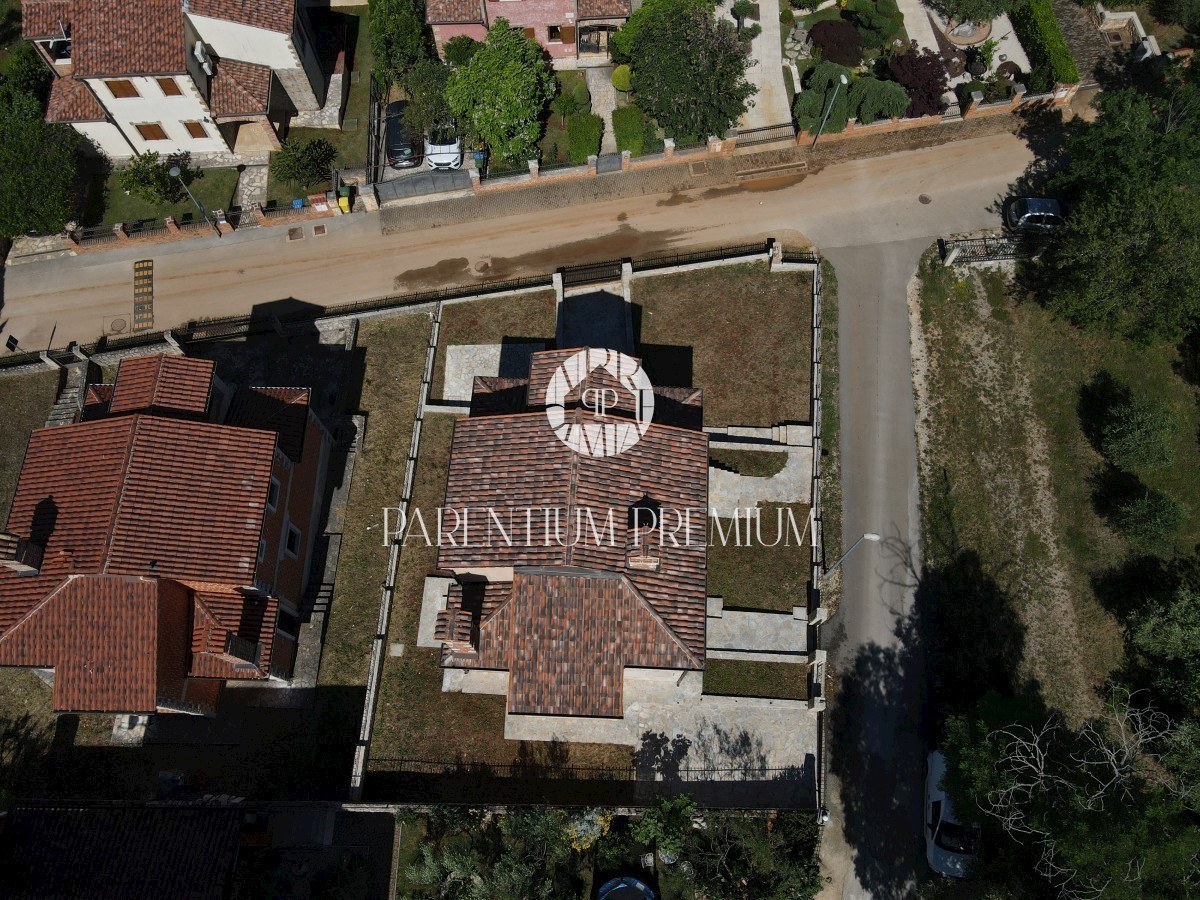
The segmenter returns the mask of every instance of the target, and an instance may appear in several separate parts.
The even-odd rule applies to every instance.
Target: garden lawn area
[[[666,386],[693,386],[704,390],[704,424],[761,426],[810,421],[810,396],[812,277],[806,272],[770,273],[764,262],[637,278],[633,283],[634,327],[642,360],[653,383]]]
[[[371,80],[374,61],[371,49],[367,15],[369,9],[365,6],[338,7],[327,14],[344,16],[350,22],[347,39],[347,75],[351,80],[345,105],[342,112],[342,128],[338,129],[294,127],[288,131],[288,139],[304,142],[319,139],[329,142],[339,152],[334,164],[339,168],[362,169],[366,162]],[[267,198],[282,205],[313,192],[327,190],[330,186],[328,182],[306,189],[277,180],[271,171],[268,178]],[[348,120],[356,120],[357,126],[353,131],[345,127]]]
[[[5,426],[0,432],[0,518],[6,519],[19,476],[30,433],[34,429],[43,426],[57,397],[58,374],[49,370],[19,375],[0,375],[0,414]]]
[[[1124,4],[1119,3],[1109,8],[1115,12],[1132,11],[1137,13],[1139,19],[1147,34],[1154,36],[1164,52],[1176,49],[1182,46],[1195,46],[1187,38],[1187,29],[1183,26],[1160,20],[1153,13],[1153,5],[1148,3]]]
[[[439,650],[416,647],[424,579],[436,566],[437,547],[426,547],[419,535],[411,541],[402,549],[388,642],[404,644],[404,656],[386,658],[372,739],[371,758],[386,769],[386,764],[377,761],[400,758],[450,762],[458,760],[512,765],[522,752],[523,743],[504,739],[505,698],[501,696],[443,692]],[[419,452],[410,516],[420,509],[428,522],[443,499],[455,417],[446,415],[426,416]],[[560,764],[625,768],[631,764],[632,747],[571,743],[562,745],[565,758],[558,758]]]
[[[785,452],[722,449],[710,444],[709,457],[710,463],[736,472],[744,476],[769,477],[779,473],[786,465],[789,455]]]
[[[359,408],[367,414],[365,443],[356,463],[347,509],[334,595],[330,608],[319,679],[321,685],[365,685],[380,598],[380,587],[386,575],[388,551],[383,545],[381,528],[366,529],[381,522],[381,509],[398,504],[403,488],[405,465],[419,394],[431,324],[429,314],[417,313],[362,322],[357,345],[365,349],[365,369]]]
[[[541,160],[544,164],[567,162],[569,154],[567,132],[563,119],[549,111],[544,133],[538,144],[541,151]],[[568,93],[577,89],[580,84],[586,85],[586,78],[583,72],[577,70],[557,71],[554,75],[558,81],[560,93]],[[590,96],[589,101],[578,113],[591,113]],[[611,128],[611,122],[605,122],[605,128]]]
[[[1046,702],[1076,722],[1096,710],[1095,691],[1123,661],[1122,631],[1099,595],[1115,581],[1115,571],[1135,555],[1134,547],[1096,510],[1108,484],[1107,465],[1084,432],[1089,397],[1105,372],[1135,394],[1164,401],[1173,407],[1182,422],[1173,466],[1141,476],[1146,486],[1174,497],[1190,511],[1175,540],[1175,552],[1189,555],[1200,538],[1200,455],[1195,438],[1199,424],[1197,386],[1180,375],[1188,369],[1175,344],[1162,342],[1143,345],[1082,331],[1055,319],[1037,304],[1012,302],[1003,275],[992,272],[961,280],[929,258],[922,266],[921,321],[925,339],[915,358],[928,354],[928,400],[918,405],[926,565],[944,568],[965,553],[978,557],[977,580],[994,582],[994,617],[1004,613],[995,596],[1007,601],[1023,633],[1014,678],[1020,683],[1036,682]]]
[[[803,664],[776,662],[757,662],[738,660],[710,659],[706,661],[703,679],[704,683],[703,694],[801,700],[808,699],[807,666]]]
[[[760,505],[760,531],[752,530],[748,533],[754,540],[747,546],[747,523],[743,516],[735,540],[732,519],[721,519],[721,527],[728,540],[723,544],[712,523],[707,558],[707,595],[723,597],[725,608],[789,612],[796,606],[807,606],[807,585],[810,575],[810,556],[808,528],[809,507],[808,504]],[[780,533],[779,522],[783,525],[783,537],[775,547],[759,545],[776,543]],[[801,540],[797,540],[791,529],[792,520]]]
[[[445,359],[448,346],[454,345],[499,344],[506,338],[525,339],[529,342],[543,341],[552,346],[555,337],[557,312],[555,294],[551,291],[538,291],[520,295],[450,304],[444,305],[439,333],[439,343],[432,383],[435,396],[441,397],[444,387]]]
[[[143,219],[160,219],[170,215],[178,222],[189,218],[198,220],[202,217],[193,203],[185,196],[179,204],[156,204],[131,194],[127,195],[120,186],[117,173],[113,172],[106,177],[102,174],[93,177],[83,219],[83,225],[112,224],[120,222],[132,222]],[[195,179],[188,188],[209,214],[210,220],[213,209],[227,209],[234,203],[238,174],[235,168],[197,170]]]

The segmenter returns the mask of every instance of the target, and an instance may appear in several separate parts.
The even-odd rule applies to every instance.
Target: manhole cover
[[[924,205],[928,205],[932,202],[932,198],[925,194],[921,194],[918,198],[919,202]]]
[[[128,325],[126,320],[122,318],[115,318],[110,321],[109,326],[110,333],[118,334],[123,332],[127,329]]]
[[[323,224],[313,226],[313,236],[324,236],[326,233],[326,226]]]
[[[288,229],[288,241],[294,241],[303,239],[304,235],[304,231],[302,227],[294,227]]]
[[[699,176],[703,176],[707,174],[707,163],[702,161],[688,163],[691,176],[695,177]]]

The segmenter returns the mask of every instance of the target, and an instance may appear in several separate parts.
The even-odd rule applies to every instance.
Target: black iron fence
[[[75,229],[72,235],[79,244],[90,244],[114,242],[119,239],[114,231],[114,225],[108,224],[82,227]]]
[[[938,248],[941,260],[946,264],[959,263],[963,264],[1025,259],[1033,255],[1033,249],[1023,242],[1008,236],[995,236],[968,239],[952,240],[938,239]]]
[[[737,147],[746,147],[769,143],[795,140],[796,134],[795,126],[791,122],[750,129],[730,130],[727,134],[727,138],[735,139]]]
[[[819,258],[815,252],[808,250],[790,250],[784,249],[781,256],[783,262],[788,263],[805,263],[816,264],[819,262]]]
[[[374,184],[380,180],[382,166],[384,130],[383,122],[384,108],[387,91],[373,75],[373,72],[363,72],[362,77],[369,78],[370,82],[365,168],[365,179],[367,184]]]
[[[623,264],[621,260],[565,267],[560,270],[564,288],[590,284],[596,284],[621,280],[622,276]]]
[[[633,272],[649,271],[654,269],[747,257],[768,253],[771,245],[769,241],[763,243],[739,245],[711,250],[685,253],[665,254],[632,260]]]

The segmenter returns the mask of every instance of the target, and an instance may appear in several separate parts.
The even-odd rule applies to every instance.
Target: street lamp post
[[[190,199],[200,212],[205,222],[220,236],[220,232],[209,218],[202,204],[193,195],[181,176],[181,170],[179,166],[172,166],[169,170],[169,174],[178,180]]]
[[[839,75],[839,82],[835,87],[835,91],[827,108],[820,127],[814,139],[810,149],[815,149],[818,140],[822,133],[835,101],[840,87],[848,85],[848,80],[845,74]]]
[[[839,568],[845,559],[865,540],[878,543],[883,539],[879,534],[868,532],[859,537],[841,557],[830,567],[824,570],[822,574],[822,579],[827,577],[838,568]]]

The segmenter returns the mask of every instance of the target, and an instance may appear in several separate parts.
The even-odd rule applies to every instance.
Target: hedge
[[[612,115],[613,134],[619,151],[629,150],[633,156],[640,156],[644,152],[645,142],[645,121],[641,110],[635,106],[629,106],[614,109]]]
[[[1014,30],[1031,61],[1032,68],[1029,89],[1036,92],[1042,92],[1052,89],[1054,83],[1075,84],[1080,83],[1080,75],[1067,47],[1054,14],[1051,0],[1030,0],[1010,14]]]
[[[603,131],[603,119],[599,116],[588,113],[580,113],[566,117],[569,157],[572,164],[578,165],[586,163],[589,155],[598,155]]]

